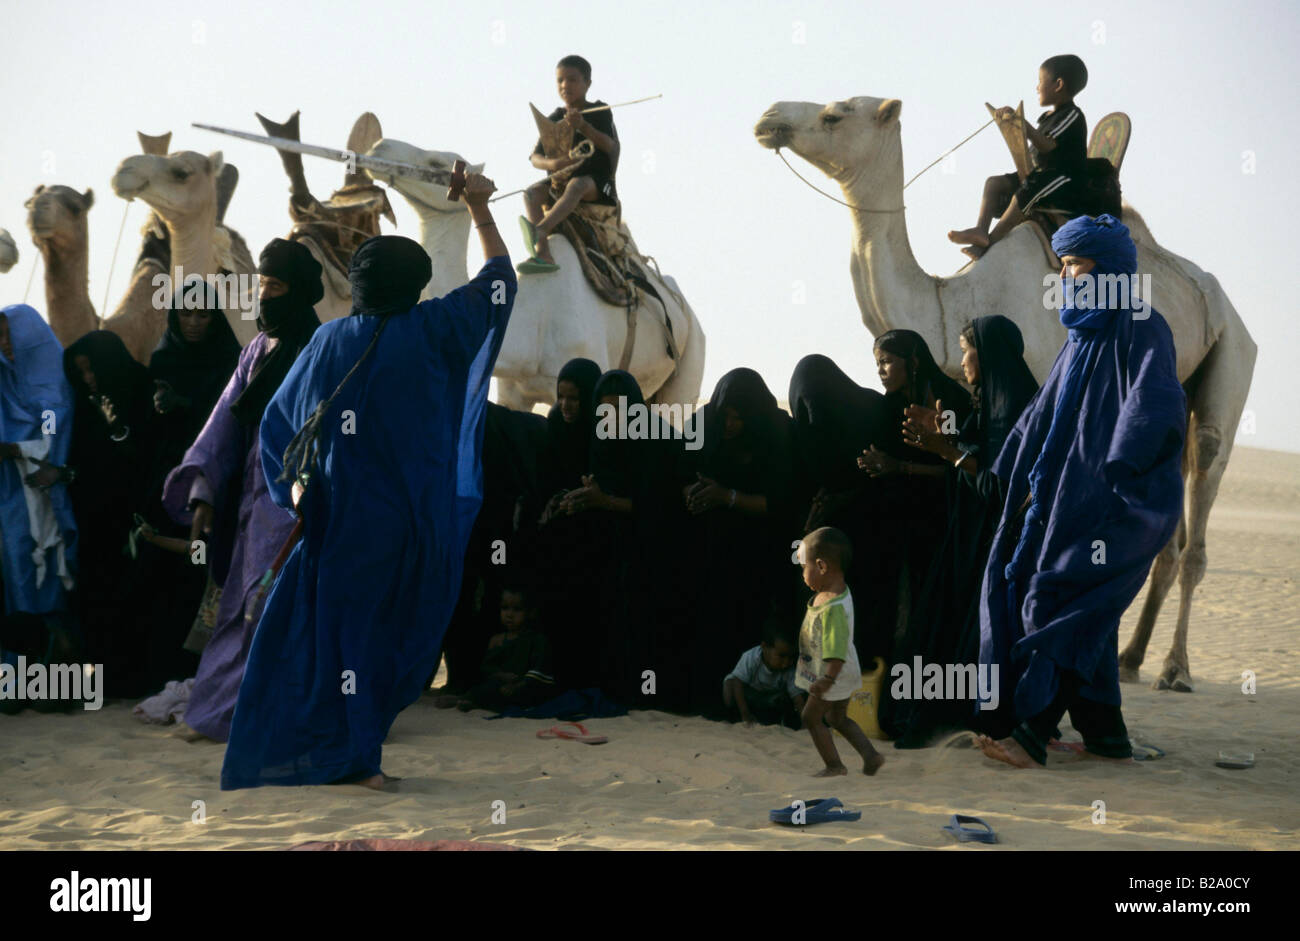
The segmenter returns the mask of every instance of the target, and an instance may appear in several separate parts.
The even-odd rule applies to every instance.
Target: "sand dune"
[[[404,778],[395,793],[372,793],[356,787],[270,788],[224,793],[217,786],[223,747],[183,742],[164,728],[141,725],[122,701],[93,714],[0,716],[0,849],[284,848],[303,841],[375,837],[489,840],[533,848],[757,849],[958,848],[940,829],[954,811],[983,816],[1000,834],[1000,847],[964,846],[958,850],[1300,848],[1300,758],[1295,754],[1300,717],[1300,455],[1238,448],[1210,521],[1209,571],[1194,601],[1190,650],[1196,693],[1156,692],[1148,688],[1171,641],[1177,607],[1175,586],[1152,639],[1142,685],[1124,687],[1126,719],[1135,738],[1167,750],[1161,761],[1130,765],[1054,758],[1049,771],[1015,771],[958,746],[902,752],[882,743],[888,762],[878,776],[813,780],[818,762],[807,734],[772,728],[751,729],[650,712],[590,724],[611,739],[601,747],[535,738],[548,721],[496,720],[433,709],[426,700],[402,713],[385,748],[385,771]],[[791,829],[769,824],[766,812],[798,798],[833,796],[864,813],[860,822]],[[1254,752],[1257,766],[1241,772],[1214,767],[1219,750]],[[1242,671],[1257,674],[1257,695],[1242,695]],[[506,804],[506,824],[490,822],[496,800]],[[1105,801],[1106,823],[1093,823],[1094,801]],[[206,823],[193,822],[195,800],[204,802]],[[1125,638],[1136,620],[1136,604],[1121,629]]]

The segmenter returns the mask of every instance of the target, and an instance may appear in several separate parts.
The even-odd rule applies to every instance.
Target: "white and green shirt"
[[[853,635],[853,604],[850,591],[846,588],[844,592],[816,607],[811,600],[802,623],[799,639],[800,656],[796,672],[796,685],[803,690],[809,690],[812,684],[822,677],[824,661],[830,659],[844,660],[843,665],[832,687],[822,698],[829,701],[838,701],[847,699],[860,689],[862,681]]]

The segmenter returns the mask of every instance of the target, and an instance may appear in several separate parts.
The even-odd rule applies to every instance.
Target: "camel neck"
[[[86,233],[82,231],[80,245],[58,251],[47,241],[40,246],[45,268],[45,283],[48,320],[64,345],[97,328],[98,323],[88,290],[88,254],[86,248]]]
[[[218,273],[218,263],[215,257],[213,244],[215,223],[215,205],[207,210],[186,218],[182,221],[164,220],[169,235],[172,257],[171,275],[175,288],[181,287],[177,282],[178,271],[183,270],[184,275],[197,274],[204,276]]]
[[[467,245],[471,221],[467,211],[443,212],[420,210],[421,244],[430,257],[432,264],[432,278],[422,295],[422,299],[441,296],[466,283],[468,278],[467,265],[468,250]]]
[[[854,260],[860,272],[855,279],[864,321],[875,337],[891,329],[905,328],[915,330],[925,339],[941,368],[945,368],[951,358],[934,279],[917,263],[910,246],[905,214],[851,210],[854,228]],[[887,162],[890,168],[883,186],[877,173],[868,181],[861,174],[843,185],[847,202],[869,208],[881,207],[890,208],[903,205],[901,152],[895,160]]]

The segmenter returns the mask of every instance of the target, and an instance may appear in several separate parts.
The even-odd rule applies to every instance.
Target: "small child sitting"
[[[573,131],[574,146],[588,140],[594,151],[587,157],[565,155],[546,157],[540,139],[530,159],[533,166],[552,175],[528,187],[524,195],[527,215],[520,218],[526,245],[533,254],[516,268],[522,273],[540,273],[558,270],[547,239],[582,201],[611,206],[618,205],[614,179],[620,148],[611,110],[601,101],[590,102],[585,97],[591,85],[591,66],[584,58],[570,54],[559,61],[556,71],[557,87],[564,106],[553,111],[549,120],[565,122]],[[548,211],[544,208],[547,203],[554,203]]]
[[[1078,213],[1085,191],[1088,138],[1085,118],[1073,100],[1087,84],[1087,68],[1078,56],[1058,55],[1049,58],[1040,65],[1037,90],[1040,104],[1053,108],[1039,117],[1037,127],[1024,128],[1034,167],[1022,183],[1015,172],[988,177],[977,222],[971,229],[949,231],[948,236],[951,241],[969,246],[963,252],[975,259],[1024,220],[1032,210],[1051,207]],[[998,108],[998,119],[1007,120],[1014,116],[1012,108]],[[1000,219],[990,233],[989,226],[994,218]]]
[[[504,630],[491,638],[481,664],[480,681],[461,696],[440,697],[436,706],[446,708],[454,705],[462,711],[478,708],[499,711],[511,706],[533,706],[554,696],[554,683],[551,673],[551,652],[548,638],[537,628],[538,613],[529,591],[519,584],[508,585],[501,591],[500,620]]]
[[[792,640],[779,632],[774,625],[767,625],[761,644],[742,654],[733,670],[723,680],[723,701],[727,709],[749,728],[757,722],[763,724],[791,724],[794,729],[799,727],[799,716],[804,706],[805,695],[796,687],[794,666],[798,651]]]
[[[830,730],[839,731],[864,760],[863,773],[873,775],[884,762],[863,731],[847,714],[849,699],[861,688],[862,679],[853,637],[853,602],[843,574],[851,562],[852,548],[849,539],[842,531],[831,527],[822,527],[805,536],[800,547],[804,582],[816,594],[809,602],[799,636],[799,659],[795,684],[809,694],[803,710],[803,720],[826,767],[816,777],[827,777],[848,774],[840,759]]]

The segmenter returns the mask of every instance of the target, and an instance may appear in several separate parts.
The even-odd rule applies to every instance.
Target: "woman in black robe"
[[[947,528],[941,547],[930,567],[917,603],[913,606],[908,648],[899,651],[898,662],[910,663],[919,655],[924,664],[975,664],[979,653],[979,594],[991,539],[1000,519],[1005,495],[1004,482],[990,470],[1007,436],[1039,387],[1023,358],[1023,337],[1018,327],[1005,316],[995,315],[972,320],[962,331],[963,369],[967,382],[975,386],[975,409],[956,437],[942,435],[939,415],[916,406],[908,410],[904,433],[910,445],[948,461],[945,477]],[[944,730],[970,727],[977,718],[971,700],[919,700],[894,701],[884,718],[898,748],[924,747]]]
[[[641,696],[643,671],[665,669],[655,662],[657,646],[650,635],[647,601],[656,588],[654,560],[671,551],[665,523],[672,505],[674,445],[659,428],[657,440],[645,436],[619,437],[617,426],[601,421],[599,405],[631,411],[645,405],[638,383],[628,372],[615,370],[604,373],[591,394],[599,412],[590,441],[586,475],[559,499],[550,502],[538,535],[538,563],[543,589],[545,619],[554,650],[558,688],[600,687],[608,696],[626,705],[659,706],[659,700]]]
[[[195,675],[199,653],[183,647],[207,586],[207,570],[201,559],[197,565],[190,545],[190,528],[174,522],[162,507],[163,484],[199,434],[238,364],[241,348],[222,309],[216,287],[193,275],[174,299],[168,314],[168,327],[150,358],[149,371],[153,384],[155,442],[140,533],[137,546],[136,589],[139,593],[135,606],[141,618],[149,620],[150,687],[157,688],[169,681]]]
[[[741,653],[759,643],[769,618],[787,633],[794,633],[799,617],[791,543],[802,535],[793,502],[793,456],[791,450],[791,422],[757,372],[741,367],[723,375],[706,406],[692,417],[687,441],[702,443],[698,450],[683,450],[679,483],[689,516],[681,542],[691,574],[682,583],[699,589],[690,595],[691,637],[680,649],[692,651],[679,662],[689,670],[689,702],[692,710],[710,716],[723,714],[722,681]]]
[[[111,698],[140,696],[150,691],[149,622],[137,611],[133,560],[124,551],[137,514],[145,508],[155,444],[153,386],[146,367],[134,360],[117,334],[100,330],[83,336],[64,351],[64,371],[73,390],[75,404],[70,464],[77,474],[69,489],[79,534],[79,567],[74,606],[84,631],[90,662],[104,664],[104,694]]]

